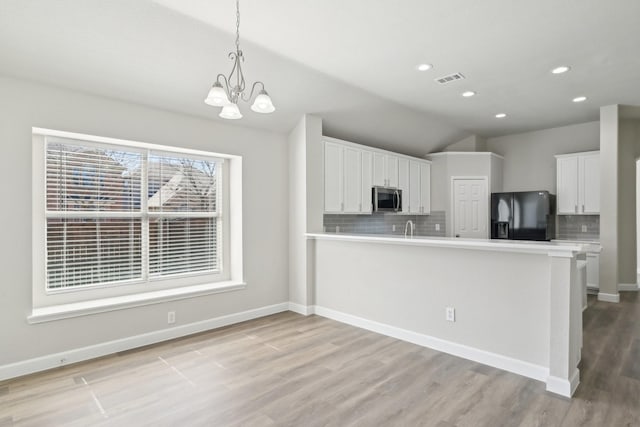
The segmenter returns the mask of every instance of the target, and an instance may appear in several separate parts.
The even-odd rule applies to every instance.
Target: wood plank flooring
[[[546,392],[543,383],[316,316],[305,317],[288,312],[232,326],[0,383],[0,426],[370,426],[640,426],[640,299],[638,293],[623,293],[620,304],[607,304],[589,297],[589,307],[584,313],[584,344],[580,386],[573,400],[565,399]]]

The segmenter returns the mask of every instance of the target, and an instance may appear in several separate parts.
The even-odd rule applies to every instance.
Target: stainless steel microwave
[[[381,187],[372,187],[372,194],[373,212],[398,212],[402,210],[402,190],[397,188]]]

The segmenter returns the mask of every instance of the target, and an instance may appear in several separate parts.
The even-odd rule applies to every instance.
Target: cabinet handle
[[[586,212],[585,211],[585,208],[583,203],[582,208],[582,213]]]
[[[344,211],[344,203],[341,203],[341,211]]]
[[[360,202],[359,207],[359,209],[357,210],[362,211],[362,205]]]
[[[574,212],[577,213],[578,213],[578,206],[576,203]]]

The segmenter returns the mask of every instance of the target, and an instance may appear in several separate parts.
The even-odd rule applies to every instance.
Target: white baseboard
[[[550,392],[564,396],[570,398],[573,394],[579,384],[579,371],[580,370],[576,369],[569,380],[553,376],[549,376],[546,381],[546,390]]]
[[[619,283],[618,286],[618,290],[621,291],[638,291],[639,289],[639,287],[637,283]]]
[[[111,354],[118,352],[164,341],[197,333],[289,310],[289,303],[284,303],[267,306],[197,322],[129,337],[85,347],[17,362],[5,365],[0,365],[0,381],[57,367]]]
[[[313,314],[314,314],[314,306],[307,306],[300,304],[292,302],[288,302],[288,310],[303,315],[307,316]]]
[[[600,292],[598,294],[598,300],[606,302],[617,303],[619,303],[620,299],[619,293],[613,294],[612,294]]]
[[[482,350],[430,336],[355,316],[319,306],[315,306],[315,314],[395,338],[446,353],[504,370],[541,381],[547,381],[549,374],[548,368],[498,354]]]

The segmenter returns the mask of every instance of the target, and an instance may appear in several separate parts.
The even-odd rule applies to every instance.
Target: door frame
[[[450,220],[451,225],[449,228],[449,237],[455,237],[455,180],[482,180],[484,181],[486,196],[486,211],[485,238],[489,239],[489,233],[490,211],[491,207],[489,202],[490,196],[488,184],[488,176],[451,176],[450,197],[450,213],[451,211]]]

